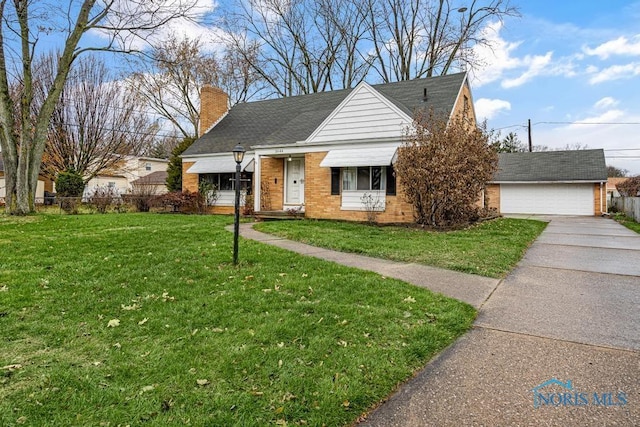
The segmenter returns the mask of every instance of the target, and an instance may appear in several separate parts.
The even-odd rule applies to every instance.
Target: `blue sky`
[[[533,144],[545,145],[553,149],[576,144],[605,149],[608,164],[629,170],[633,174],[640,174],[640,1],[609,0],[605,2],[548,0],[512,2],[520,8],[522,17],[506,19],[503,25],[495,24],[487,30],[487,36],[493,40],[493,51],[479,49],[474,52],[487,63],[483,69],[473,73],[471,83],[479,119],[486,118],[489,128],[501,129],[502,135],[515,131],[523,142],[527,141],[526,122],[531,119]]]

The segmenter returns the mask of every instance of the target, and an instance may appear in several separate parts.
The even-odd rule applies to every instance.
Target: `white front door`
[[[304,203],[304,158],[293,158],[290,160],[285,160],[286,166],[286,177],[287,175],[286,183],[285,204],[290,205],[300,205]]]

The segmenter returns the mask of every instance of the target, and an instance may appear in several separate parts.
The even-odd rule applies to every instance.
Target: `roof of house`
[[[616,189],[616,185],[628,179],[628,177],[608,177],[607,184],[607,190],[611,190]]]
[[[495,182],[563,182],[576,181],[603,182],[607,180],[607,171],[603,149],[587,150],[505,153],[500,153],[498,168],[493,180]]]
[[[168,175],[167,171],[156,171],[132,181],[131,185],[165,185]]]
[[[245,146],[287,144],[306,140],[354,89],[338,90],[283,98],[235,104],[215,126],[187,149],[182,155],[192,155],[229,152],[238,144]],[[451,114],[463,83],[466,77],[465,72],[450,75],[375,85],[371,86],[410,117],[419,109],[433,109],[434,113]],[[425,88],[427,92],[427,101],[422,100]]]

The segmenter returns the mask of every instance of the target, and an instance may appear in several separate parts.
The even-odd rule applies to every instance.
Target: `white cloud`
[[[568,126],[570,128],[582,127],[585,124],[602,124],[613,123],[618,121],[625,116],[625,112],[617,109],[612,109],[614,110],[609,110],[599,115],[585,118],[575,121],[577,122]]]
[[[488,46],[476,45],[473,49],[473,56],[486,67],[473,71],[473,80],[474,86],[478,87],[491,82],[503,79],[501,84],[503,88],[512,88],[520,86],[532,80],[538,76],[560,76],[571,77],[576,76],[574,59],[579,59],[582,54],[553,59],[553,51],[549,51],[542,55],[526,55],[522,57],[515,56],[516,49],[520,47],[523,42],[507,42],[499,35],[503,25],[499,22],[495,22],[488,25],[481,32],[479,38],[483,38],[488,41]],[[508,74],[516,76],[513,77],[504,77]]]
[[[615,99],[611,97],[604,97],[598,101],[594,104],[594,108],[598,109],[599,110],[603,110],[612,107],[614,107],[620,102]]]
[[[482,98],[475,101],[475,106],[476,114],[480,121],[487,119],[491,119],[503,111],[507,111],[511,110],[511,103],[507,101],[498,99],[492,99]]]
[[[210,41],[219,39],[224,33],[220,29],[210,25],[201,24],[219,6],[215,0],[191,0],[177,2],[173,0],[157,0],[153,2],[143,2],[136,0],[117,0],[112,7],[112,12],[105,18],[108,24],[117,27],[125,27],[131,25],[131,20],[137,20],[136,25],[145,25],[171,17],[176,10],[183,9],[188,9],[188,17],[171,19],[161,27],[147,31],[138,31],[136,36],[126,35],[123,41],[128,49],[144,49],[151,43],[157,43],[166,40],[169,36],[174,35],[179,38],[200,39],[209,46],[203,46],[209,50],[215,50],[217,46]],[[109,39],[111,35],[108,31],[96,29],[93,33],[103,38]]]
[[[539,75],[544,74],[546,69],[548,68],[552,58],[552,52],[548,52],[543,56],[536,55],[532,56],[527,55],[520,61],[522,65],[529,67],[516,78],[507,79],[502,82],[502,87],[509,88],[517,87],[522,85]]]
[[[593,74],[589,80],[589,83],[593,85],[609,81],[632,78],[640,75],[640,62],[637,62],[624,65],[613,65]]]
[[[601,59],[607,59],[611,56],[617,55],[624,56],[640,56],[640,35],[636,35],[630,39],[624,36],[618,38],[604,43],[592,49],[588,47],[583,47],[583,52],[591,56],[597,56]]]

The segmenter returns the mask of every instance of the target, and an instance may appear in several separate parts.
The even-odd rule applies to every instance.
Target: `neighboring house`
[[[165,171],[157,171],[150,174],[137,179],[131,182],[131,184],[134,189],[137,187],[144,187],[147,189],[144,190],[145,194],[163,194],[168,192],[166,184],[168,173],[165,169]]]
[[[145,157],[138,157],[128,156],[117,169],[98,175],[90,180],[85,187],[85,197],[89,195],[98,187],[108,187],[115,188],[119,194],[127,194],[133,192],[133,183],[142,178],[150,175],[154,175],[151,179],[156,187],[157,185],[157,194],[162,194],[167,192],[166,186],[166,173],[169,161],[165,159],[161,159]],[[158,180],[162,173],[164,175],[165,181],[161,185]]]
[[[44,203],[44,199],[45,191],[49,192],[53,192],[53,182],[45,177],[39,176],[38,182],[36,190],[35,201],[36,204],[40,204]],[[0,203],[4,203],[4,200],[6,196],[6,187],[4,175],[4,165],[1,152],[0,155]]]
[[[233,211],[234,174],[236,166],[231,151],[238,143],[247,150],[242,166],[242,179],[253,196],[254,211],[299,211],[309,218],[325,218],[351,220],[367,220],[363,196],[370,195],[377,202],[378,222],[413,222],[413,208],[404,200],[391,165],[417,110],[431,110],[447,119],[461,113],[472,125],[476,122],[471,93],[466,73],[376,85],[364,83],[350,89],[238,104],[227,111],[228,97],[220,90],[209,87],[202,90],[201,114],[202,136],[183,153],[183,190],[197,191],[198,183],[204,180],[217,186],[220,194],[213,212],[228,213]]]
[[[499,153],[499,166],[493,180],[488,186],[485,194],[485,204],[503,214],[545,214],[568,215],[600,215],[607,212],[606,184],[607,180],[607,170],[603,149],[587,150],[511,153]]]
[[[628,179],[627,177],[609,177],[607,183],[607,200],[610,201],[614,197],[620,197],[620,193],[618,191],[616,187],[616,185]]]

